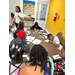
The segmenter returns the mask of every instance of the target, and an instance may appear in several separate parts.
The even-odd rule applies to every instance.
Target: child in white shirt
[[[51,35],[53,34],[48,34],[48,38],[52,44],[56,46],[60,51],[63,47],[60,43],[59,38],[56,36]]]

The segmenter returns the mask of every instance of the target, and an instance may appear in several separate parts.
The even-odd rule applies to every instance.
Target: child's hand
[[[38,29],[37,29],[38,31],[40,30]]]
[[[50,40],[51,43],[54,43],[52,42],[54,41]]]

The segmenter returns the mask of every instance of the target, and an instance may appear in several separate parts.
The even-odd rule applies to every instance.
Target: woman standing
[[[15,20],[16,27],[17,29],[18,24],[22,19],[23,21],[23,13],[22,15],[21,10],[19,6],[16,6],[15,11],[16,11],[15,16],[16,22]]]

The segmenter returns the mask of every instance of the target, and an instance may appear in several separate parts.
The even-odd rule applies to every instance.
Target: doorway
[[[45,20],[46,18],[48,6],[48,2],[38,2],[37,15],[37,20]]]
[[[47,16],[49,4],[48,2],[40,2],[39,0],[37,10],[37,18],[36,19],[40,26],[44,28],[45,28],[45,24]]]
[[[47,9],[47,4],[42,4],[41,7],[40,19],[41,20],[45,20]]]

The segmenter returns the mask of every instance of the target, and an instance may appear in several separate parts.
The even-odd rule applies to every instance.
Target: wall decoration
[[[30,15],[34,15],[35,11],[35,1],[23,0],[23,13],[26,14]]]

